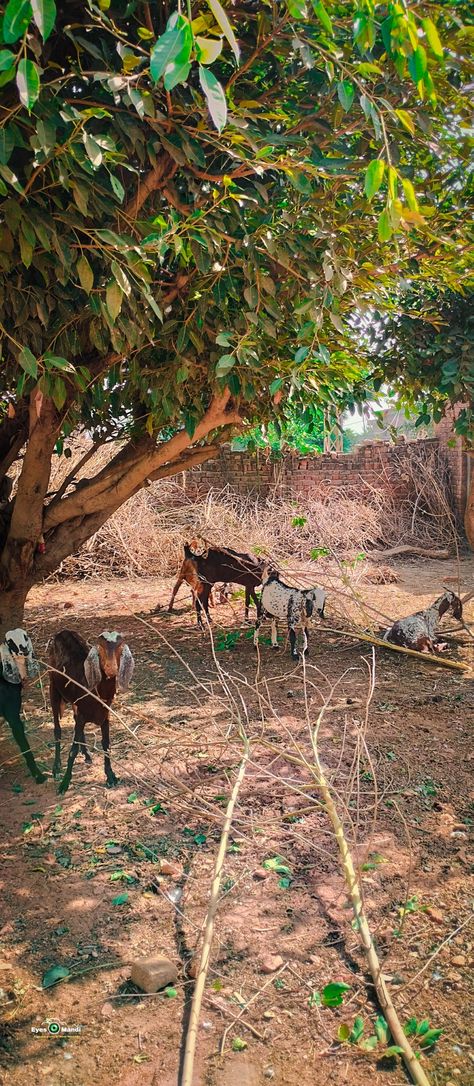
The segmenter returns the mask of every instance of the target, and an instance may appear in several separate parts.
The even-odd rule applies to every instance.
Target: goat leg
[[[299,656],[298,655],[296,640],[297,641],[296,637],[296,633],[294,627],[289,627],[289,638],[290,642],[291,654],[292,658],[298,660]]]
[[[79,751],[79,744],[77,740],[77,725],[75,728],[73,742],[69,753],[66,771],[58,788],[59,794],[64,794],[69,788],[71,780],[74,762]]]
[[[61,772],[61,740],[62,734],[60,720],[62,713],[62,701],[61,696],[57,690],[54,683],[54,677],[50,676],[50,699],[52,708],[54,725],[55,751],[55,757],[53,767],[53,777],[56,778],[60,776]]]
[[[85,736],[85,723],[77,723],[76,730],[77,739],[79,747],[79,751],[83,753],[85,761],[87,765],[92,765],[92,759],[89,751],[87,748]]]
[[[272,617],[271,622],[271,647],[274,649],[278,649],[277,628],[277,622],[276,618]]]
[[[14,738],[19,748],[30,773],[37,783],[42,783],[47,779],[45,774],[41,771],[37,765],[27,739],[23,722],[18,712],[9,716],[8,721]]]
[[[174,586],[168,607],[168,613],[172,612],[174,604],[174,601],[178,591],[182,584],[185,579],[184,577],[179,576]]]
[[[110,744],[109,723],[108,719],[101,724],[102,747],[104,751],[104,770],[106,777],[106,787],[115,787],[119,782],[111,767],[110,754]]]

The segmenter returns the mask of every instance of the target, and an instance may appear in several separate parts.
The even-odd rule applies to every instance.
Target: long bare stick
[[[199,1020],[205,984],[209,966],[215,919],[219,900],[219,894],[222,874],[235,805],[245,773],[249,757],[249,745],[246,736],[244,742],[244,753],[227,808],[218,852],[215,864],[210,900],[207,916],[199,969],[193,996],[188,1030],[187,1034],[181,1086],[191,1086],[193,1076],[194,1060]]]
[[[316,726],[310,728],[314,762],[312,773],[318,789],[323,799],[328,818],[336,838],[344,876],[350,897],[357,929],[360,935],[379,1003],[387,1022],[393,1040],[403,1051],[403,1058],[413,1082],[419,1086],[430,1086],[429,1080],[416,1057],[400,1022],[382,973],[381,964],[377,955],[362,901],[361,892],[351,853],[346,838],[343,826],[319,757],[318,736],[325,712],[323,705],[316,722]]]
[[[423,653],[410,649],[401,646],[395,645],[391,642],[379,639],[373,636],[359,632],[343,630],[329,627],[325,625],[324,630],[352,638],[356,640],[363,640],[377,646],[414,657],[425,663],[430,663],[461,671],[471,671],[468,665],[460,662],[447,659],[427,653]]]

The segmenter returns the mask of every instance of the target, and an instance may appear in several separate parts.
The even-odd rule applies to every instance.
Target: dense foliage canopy
[[[190,0],[178,10],[137,0],[62,0],[9,0],[3,11],[0,52],[0,326],[4,383],[1,397],[0,454],[6,471],[27,438],[29,442],[0,565],[4,586],[42,577],[148,478],[175,471],[210,454],[209,441],[233,426],[279,414],[286,402],[336,406],[372,393],[372,360],[346,323],[347,315],[400,304],[392,295],[399,281],[459,290],[469,281],[468,126],[469,30],[466,4],[389,4],[253,0]],[[63,438],[83,424],[98,442],[117,435],[129,439],[105,471],[77,492],[47,497],[51,455],[61,453]],[[426,383],[401,363],[400,386],[409,397]],[[44,533],[48,555],[35,558],[36,539]]]

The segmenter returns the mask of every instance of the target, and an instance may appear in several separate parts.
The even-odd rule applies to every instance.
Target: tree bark
[[[24,581],[19,585],[14,587],[5,592],[0,592],[0,641],[3,641],[6,632],[23,626],[24,616],[24,609],[27,596],[34,581]]]
[[[468,452],[468,489],[465,513],[464,518],[464,524],[466,535],[470,547],[474,552],[474,452]]]

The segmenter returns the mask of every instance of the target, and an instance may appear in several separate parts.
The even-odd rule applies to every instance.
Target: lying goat
[[[326,599],[326,593],[320,588],[301,590],[287,586],[280,579],[278,574],[273,573],[263,582],[259,609],[254,634],[254,646],[258,646],[258,632],[263,616],[271,617],[272,627],[271,635],[273,648],[277,648],[277,624],[279,620],[287,622],[291,649],[291,655],[293,659],[298,659],[298,654],[296,646],[296,629],[301,626],[303,630],[303,653],[308,653],[308,631],[309,621],[316,611],[320,618],[324,618],[324,610]]]
[[[201,553],[196,553],[189,544],[184,543],[184,559],[170,601],[168,611],[172,610],[176,594],[184,579],[190,584],[194,592],[194,599],[199,625],[203,625],[203,611],[209,619],[209,604],[213,585],[218,582],[242,584],[245,588],[245,618],[248,619],[250,601],[253,600],[258,612],[258,600],[254,590],[262,583],[265,567],[265,563],[248,554],[237,552],[228,548],[208,548]]]
[[[396,621],[383,635],[383,639],[396,645],[422,652],[433,653],[442,651],[448,646],[437,639],[437,633],[441,618],[444,614],[449,613],[457,620],[462,620],[463,609],[461,599],[451,591],[448,590],[428,608]]]
[[[76,631],[62,630],[51,639],[47,647],[50,670],[50,698],[54,721],[55,753],[53,776],[59,776],[61,772],[61,730],[60,721],[66,703],[72,703],[75,724],[73,741],[68,759],[66,771],[59,787],[59,792],[65,793],[70,784],[74,761],[80,749],[83,753],[87,764],[91,764],[91,757],[87,749],[84,730],[86,723],[92,723],[101,728],[102,747],[104,751],[104,768],[107,786],[111,787],[118,783],[110,762],[109,710],[116,693],[127,689],[134,671],[134,660],[131,652],[120,633],[103,631],[98,638],[97,645],[91,647]]]
[[[33,647],[30,639],[23,629],[17,628],[6,633],[4,641],[0,646],[0,716],[6,720],[10,727],[14,738],[19,747],[30,773],[38,783],[44,782],[47,778],[39,769],[30,748],[21,716],[23,682],[36,677],[39,669],[33,653]]]

